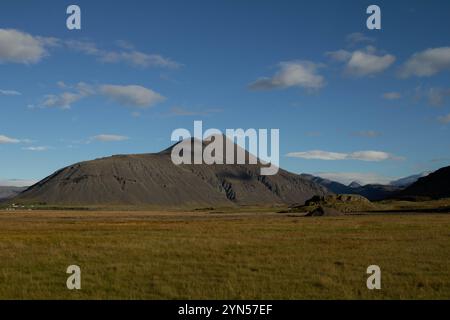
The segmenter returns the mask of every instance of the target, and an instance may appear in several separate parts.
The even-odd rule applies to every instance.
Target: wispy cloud
[[[387,184],[396,179],[393,177],[389,177],[375,173],[348,172],[318,172],[313,175],[326,179],[338,182],[347,185],[355,181],[359,182],[363,185],[370,184]]]
[[[39,152],[47,151],[48,150],[52,148],[48,146],[30,146],[32,147],[28,147],[22,148],[23,150]]]
[[[450,122],[450,114],[446,114],[448,115],[440,116],[438,117],[438,121],[444,124],[449,124]]]
[[[380,151],[358,151],[349,153],[333,152],[326,151],[320,150],[309,150],[311,151],[297,152],[292,152],[287,154],[286,156],[290,157],[306,159],[317,160],[335,161],[338,160],[348,160],[371,161],[376,162],[388,160],[400,160],[404,158],[395,156],[389,153]]]
[[[93,140],[101,142],[118,142],[128,140],[129,138],[125,136],[120,135],[106,134],[101,134],[91,138],[91,140]]]
[[[45,57],[49,55],[49,48],[57,47],[95,57],[100,61],[104,63],[125,63],[139,68],[157,67],[171,69],[180,68],[182,64],[162,55],[153,53],[147,53],[136,50],[132,45],[125,41],[121,40],[115,42],[121,50],[106,50],[99,47],[93,42],[82,40],[64,40],[52,37],[47,37],[35,36],[28,33],[13,29],[0,29],[0,63],[9,63],[32,64],[38,63]]]
[[[165,100],[166,98],[151,89],[138,85],[118,85],[106,84],[95,86],[82,82],[80,82],[74,86],[68,85],[61,81],[60,80],[57,84],[59,88],[64,89],[64,92],[57,94],[51,94],[45,95],[41,105],[43,107],[55,107],[63,109],[70,109],[72,105],[80,100],[93,95],[101,95],[121,105],[142,108],[147,108]],[[33,104],[31,108],[36,108]]]
[[[21,141],[21,140],[9,137],[4,135],[0,135],[0,144],[13,144],[20,143]]]
[[[371,43],[375,42],[375,39],[364,34],[359,32],[354,32],[356,33],[352,33],[346,36],[346,42],[350,44],[351,45],[357,45],[363,43]]]
[[[123,62],[132,65],[132,66],[145,68],[150,67],[157,67],[175,69],[183,65],[171,59],[158,54],[150,54],[135,50],[133,46],[123,40],[116,42],[123,49],[122,51],[106,50],[100,48],[93,42],[74,40],[69,40],[65,42],[67,47],[72,50],[80,52],[84,54],[97,57],[99,61],[106,63],[119,63]]]
[[[100,92],[104,95],[122,105],[135,107],[142,108],[147,108],[165,100],[166,98],[152,90],[138,85],[102,85],[100,88]]]
[[[47,47],[51,46],[55,42],[50,38],[37,37],[27,33],[12,29],[0,29],[0,63],[8,63],[31,64],[37,63],[43,59],[44,57],[48,55]]]
[[[63,82],[59,81],[57,84],[59,87],[67,90],[71,90],[73,91],[68,91],[58,94],[49,94],[44,97],[44,101],[41,103],[45,107],[55,107],[65,109],[70,109],[72,104],[80,100],[85,97],[95,94],[95,89],[91,86],[83,82],[80,82],[74,86],[67,85]]]
[[[353,76],[360,77],[378,74],[389,68],[396,60],[395,56],[388,54],[384,54],[378,53],[376,48],[372,46],[367,46],[365,49],[357,50],[351,52],[343,49],[326,53],[327,56],[336,61],[345,63],[344,73]]]
[[[382,97],[387,100],[396,100],[401,99],[402,96],[401,93],[397,92],[387,92],[383,94]]]
[[[267,77],[260,78],[249,85],[249,88],[253,90],[268,90],[280,88],[286,88],[295,87],[307,89],[321,89],[325,84],[324,77],[317,72],[321,65],[310,61],[289,61],[278,63],[279,71],[273,76],[269,78]]]
[[[4,90],[0,89],[0,95],[9,96],[17,96],[21,95],[21,93],[17,91],[13,90]]]
[[[437,48],[432,48],[413,54],[402,66],[399,71],[399,76],[402,78],[407,78],[412,76],[423,77],[427,77],[432,76],[440,72],[445,71],[450,71],[450,47],[441,47]]]
[[[169,116],[207,116],[213,114],[222,112],[224,110],[215,108],[215,109],[194,110],[190,110],[182,107],[179,107],[175,106],[170,109]]]
[[[82,97],[81,95],[74,93],[68,92],[64,92],[64,93],[57,95],[46,95],[44,100],[43,102],[43,106],[48,107],[56,107],[64,109],[68,109],[71,108],[71,104],[81,99]]]

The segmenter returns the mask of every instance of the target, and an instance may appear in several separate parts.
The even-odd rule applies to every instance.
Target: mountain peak
[[[348,187],[353,188],[358,188],[362,187],[362,184],[361,183],[357,181],[355,181],[351,182],[348,186]]]

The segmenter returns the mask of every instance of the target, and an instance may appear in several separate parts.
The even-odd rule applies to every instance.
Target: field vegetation
[[[318,218],[307,218],[300,215],[270,211],[257,212],[249,210],[240,212],[204,209],[190,212],[171,211],[108,211],[76,210],[0,211],[0,299],[7,299],[423,299],[450,298],[450,214],[384,214]],[[380,265],[382,272],[382,290],[369,291],[366,287],[366,268],[373,264]],[[82,290],[70,292],[66,287],[66,268],[73,264],[81,266]]]

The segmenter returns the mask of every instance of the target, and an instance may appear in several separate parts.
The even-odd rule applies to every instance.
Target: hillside
[[[428,175],[419,179],[414,183],[399,193],[398,196],[403,198],[408,197],[420,199],[421,198],[429,198],[434,199],[445,198],[450,197],[450,166],[440,169]]]

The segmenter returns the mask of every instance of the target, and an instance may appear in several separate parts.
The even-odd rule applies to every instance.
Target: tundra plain
[[[204,209],[186,212],[174,211],[52,210],[0,211],[0,299],[450,299],[450,215],[445,213],[372,214],[311,218],[291,213],[278,213],[273,210],[224,211]],[[382,272],[382,290],[368,290],[366,286],[366,268],[373,264],[379,265]],[[66,288],[66,268],[73,264],[81,266],[82,289],[71,291]]]

